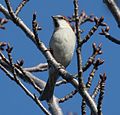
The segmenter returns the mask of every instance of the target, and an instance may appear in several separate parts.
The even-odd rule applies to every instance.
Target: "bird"
[[[54,30],[51,38],[49,44],[50,49],[53,56],[56,61],[66,68],[70,63],[72,59],[75,47],[76,41],[76,37],[75,33],[72,28],[68,20],[65,16],[59,15],[54,15],[56,16],[52,16],[54,26]],[[56,71],[56,69],[51,65],[49,69],[49,77],[46,85],[40,97],[41,102],[42,101],[45,100],[49,101],[53,99],[54,90],[56,82],[59,77],[58,71]]]

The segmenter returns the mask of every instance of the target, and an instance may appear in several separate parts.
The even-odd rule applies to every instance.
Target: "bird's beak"
[[[51,16],[54,21],[56,18],[56,16]]]
[[[56,27],[60,26],[58,24],[58,18],[55,16],[51,16],[53,20],[54,26]]]
[[[54,16],[50,16],[53,18],[54,18]]]

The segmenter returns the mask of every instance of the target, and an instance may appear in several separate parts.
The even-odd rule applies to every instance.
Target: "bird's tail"
[[[55,70],[51,69],[50,69],[49,73],[49,77],[46,85],[43,92],[42,93],[40,97],[40,99],[41,101],[46,100],[48,101],[52,99],[53,95],[56,82],[58,78],[58,74]]]

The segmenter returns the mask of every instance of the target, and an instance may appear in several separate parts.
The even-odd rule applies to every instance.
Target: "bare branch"
[[[92,94],[92,97],[94,100],[97,95],[99,91],[100,87],[101,79],[100,79],[97,84],[97,85],[94,90]]]
[[[16,15],[20,14],[19,13],[25,5],[29,0],[22,0],[22,1],[16,9],[15,12]]]
[[[27,77],[27,79],[29,79],[30,85],[31,83],[33,87],[40,93],[42,92],[42,89],[36,85],[33,79],[29,78],[29,76],[27,76],[27,75],[23,68],[19,65],[17,64],[15,64],[15,68],[16,66],[22,73],[25,77]]]
[[[80,27],[79,18],[79,13],[78,4],[78,0],[74,0],[73,3],[74,3],[74,7],[75,21],[76,32],[77,42],[77,51],[76,49],[77,57],[77,62],[78,70],[78,74],[79,88],[78,89],[80,90],[77,90],[81,93],[80,94],[84,95],[82,94],[86,95],[86,93],[84,93],[88,90],[86,90],[84,82],[82,76],[83,73],[82,64],[81,49],[81,41],[80,34],[79,25]],[[89,106],[92,111],[94,115],[97,115],[97,110],[94,104],[96,103],[93,104],[92,102],[90,106],[89,104]],[[83,99],[87,102],[86,98],[83,96]]]
[[[6,47],[6,42],[1,42],[0,40],[0,51],[4,50],[5,45]]]
[[[67,84],[68,82],[64,79],[61,80],[56,82],[56,86],[59,86],[63,84]]]
[[[19,69],[15,68],[16,73],[18,77],[22,79],[24,81],[31,84],[32,82],[30,80],[34,81],[34,82],[40,89],[44,89],[46,83],[42,80],[39,79],[29,72],[24,70],[25,74],[22,73]],[[60,107],[59,106],[58,100],[54,95],[53,99],[54,99],[53,103],[49,104],[48,102],[49,108],[51,111],[51,113],[55,112],[56,110],[58,114],[62,115],[62,111]],[[2,66],[2,67],[6,68],[9,73],[13,72],[12,71],[11,65],[10,65],[8,60],[5,58],[3,54],[2,55],[2,59],[0,56],[0,63]]]
[[[97,85],[94,90],[91,96],[94,100],[95,99],[97,95],[98,94],[100,89],[101,79],[100,79],[97,84]],[[92,115],[92,111],[91,114]]]
[[[0,18],[0,29],[5,29],[4,24],[5,24],[9,21],[5,18]]]
[[[108,8],[111,12],[115,19],[117,23],[119,28],[120,28],[120,10],[118,6],[117,5],[114,0],[103,0],[103,1],[107,6]]]
[[[24,90],[26,94],[34,100],[38,106],[42,109],[45,114],[50,115],[51,115],[42,104],[40,101],[41,100],[37,100],[39,99],[29,91],[22,83],[17,77],[17,72],[16,74],[14,63],[13,65],[13,60],[11,54],[13,47],[10,47],[9,43],[7,46],[6,52],[7,50],[8,56],[8,57],[12,71],[13,77],[12,81],[13,80]],[[34,87],[36,89],[38,89],[36,90],[40,92],[39,88],[37,87],[33,80],[31,82],[31,79],[29,80]],[[8,76],[10,76],[8,72],[7,71]],[[22,72],[23,72],[21,68],[19,67]],[[25,71],[24,74],[26,77]],[[4,71],[5,73],[5,70]]]
[[[23,69],[30,72],[41,72],[49,70],[48,69],[48,63],[41,63],[33,67],[25,68]]]
[[[105,73],[102,75],[100,75],[101,80],[100,87],[100,94],[98,100],[98,107],[97,105],[98,111],[98,115],[102,115],[102,104],[104,96],[105,88],[106,74]]]
[[[95,63],[93,68],[88,78],[88,80],[86,84],[86,88],[89,89],[92,83],[92,81],[94,77],[95,73],[99,66],[103,64],[104,62],[105,61],[98,58]]]
[[[92,44],[93,49],[93,53],[92,54],[89,58],[86,63],[83,67],[83,72],[87,70],[93,63],[95,59],[96,56],[102,54],[102,49],[101,51],[102,44],[99,44],[97,47],[95,43]]]
[[[0,69],[4,71],[7,76],[12,80],[14,80],[14,78],[12,74],[3,66],[0,64]]]
[[[79,29],[80,31],[79,26],[80,26],[79,19],[79,13],[78,4],[78,0],[74,0],[73,3],[74,3],[74,7],[75,21],[76,32],[77,42],[77,51],[76,49],[77,56],[77,60],[78,74],[79,88],[81,88],[80,91],[81,89],[81,93],[82,91],[85,87],[82,76],[83,71],[82,68],[82,63],[81,50],[80,44],[81,42],[80,33]]]
[[[94,66],[92,70],[89,75],[88,80],[86,84],[87,91],[88,90],[89,90],[92,84],[93,79],[96,71],[97,71],[98,67],[104,63],[104,61],[98,58],[94,64]],[[86,103],[84,99],[82,101],[81,111],[82,109],[82,115],[85,115],[86,113],[86,108],[85,110],[86,106]]]
[[[77,90],[73,90],[73,91],[62,98],[59,99],[59,103],[62,103],[68,100],[74,96],[78,91]]]
[[[36,42],[38,42],[40,41],[36,41],[39,40],[37,31],[42,29],[39,25],[36,19],[37,17],[36,13],[33,14],[32,26],[33,32],[35,36]]]
[[[37,100],[39,99],[29,91],[22,83],[17,77],[17,76],[13,76],[12,73],[11,75],[9,71],[7,71],[0,63],[0,68],[4,71],[9,78],[17,83],[24,91],[29,97],[33,99],[36,103],[43,111],[46,115],[51,115],[48,111],[42,104],[40,101],[41,100]],[[14,75],[17,75],[15,73],[14,73]]]
[[[115,38],[109,34],[109,27],[108,26],[104,29],[102,29],[102,33],[101,31],[100,35],[104,35],[108,40],[112,41],[112,42],[117,44],[120,45],[120,40],[119,40]]]
[[[86,11],[82,11],[81,15],[79,15],[83,17],[80,22],[80,26],[81,25],[87,22],[94,22],[93,15],[88,16],[85,12]]]
[[[104,17],[99,18],[101,19],[95,18],[94,19],[95,23],[96,23],[91,29],[86,36],[81,42],[81,45],[87,42],[96,31],[97,30],[99,26],[107,26],[105,25],[107,24],[103,23]]]
[[[84,12],[86,11],[82,11],[79,17],[79,23],[80,25],[84,24],[84,23],[89,21],[90,22],[94,22],[93,17],[93,15],[87,16],[88,15]],[[70,23],[71,22],[75,22],[75,15],[74,13],[72,17],[68,17]]]

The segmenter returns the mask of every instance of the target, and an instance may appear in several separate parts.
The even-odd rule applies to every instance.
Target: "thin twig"
[[[82,11],[79,17],[79,23],[80,25],[84,24],[84,23],[89,21],[90,22],[94,22],[93,17],[93,15],[87,16],[88,15],[84,12],[86,11]],[[68,17],[69,22],[72,23],[70,22],[75,22],[75,14],[73,14],[72,17]]]
[[[15,11],[15,15],[18,15],[19,13],[25,5],[29,0],[22,0],[22,1],[18,6]]]
[[[87,70],[93,63],[95,59],[96,56],[102,54],[102,49],[101,51],[102,44],[99,44],[97,47],[95,43],[92,44],[93,49],[93,53],[92,54],[89,58],[86,63],[83,67],[83,72]]]
[[[7,43],[5,42],[1,42],[0,40],[0,51],[3,51],[5,46],[6,46]]]
[[[12,80],[14,80],[14,78],[12,74],[8,71],[7,71],[5,67],[0,64],[0,69],[3,70],[6,75]]]
[[[99,18],[101,19],[95,18],[94,19],[96,24],[92,27],[84,39],[82,40],[81,45],[82,45],[87,42],[96,31],[97,30],[99,26],[106,26],[106,23],[103,23],[104,17]]]
[[[98,94],[100,89],[101,79],[100,79],[97,84],[97,85],[94,90],[91,96],[94,100]],[[92,115],[92,111],[91,114]]]
[[[68,100],[74,96],[78,91],[77,90],[73,90],[73,91],[62,98],[59,99],[59,103],[62,103]]]
[[[17,17],[13,11],[12,7],[10,6],[10,2],[7,0],[5,0],[8,10],[4,9],[6,8],[4,7],[0,4],[0,11],[3,12],[3,13],[6,17],[7,19],[11,19],[15,24],[23,30],[27,37],[28,36],[36,45],[36,41],[34,37],[35,37],[33,33],[23,22],[19,17]]]
[[[0,29],[5,29],[4,24],[5,24],[9,21],[5,18],[0,18]]]
[[[81,21],[80,25],[81,23],[81,25],[87,22],[94,22],[93,15],[88,16],[85,12],[86,11],[81,12],[85,14],[82,20]]]
[[[98,107],[97,105],[98,111],[98,115],[102,115],[102,104],[104,96],[105,88],[106,74],[105,73],[102,75],[100,75],[101,80],[100,87],[100,94],[98,100]]]
[[[100,79],[97,84],[97,85],[94,90],[91,96],[94,100],[97,95],[99,91],[100,87],[101,79]]]
[[[89,90],[91,86],[93,78],[94,78],[95,73],[99,66],[103,64],[104,62],[105,61],[101,60],[98,58],[94,65],[94,66],[91,72],[90,73],[89,77],[88,78],[88,82],[87,80],[86,86],[87,90]],[[82,113],[82,115],[85,115],[86,113],[86,108],[85,110],[86,106],[86,103],[84,99],[83,98],[81,107]]]
[[[48,69],[48,63],[41,63],[33,67],[25,68],[23,69],[30,72],[41,72],[49,70]]]
[[[99,66],[103,64],[104,62],[105,61],[98,58],[94,65],[94,66],[88,78],[88,80],[86,84],[86,88],[89,89],[92,83],[92,81],[94,77],[95,73]]]
[[[59,86],[63,84],[67,84],[68,82],[64,79],[61,80],[56,82],[56,86]]]
[[[32,29],[35,36],[36,42],[38,43],[39,42],[38,33],[37,33],[39,26],[36,19],[37,17],[35,12],[33,15],[32,25]]]
[[[101,31],[100,35],[104,35],[106,38],[112,42],[117,44],[120,45],[120,40],[117,39],[113,37],[109,34],[109,30],[110,28],[108,26],[104,29],[102,29],[102,33]]]

